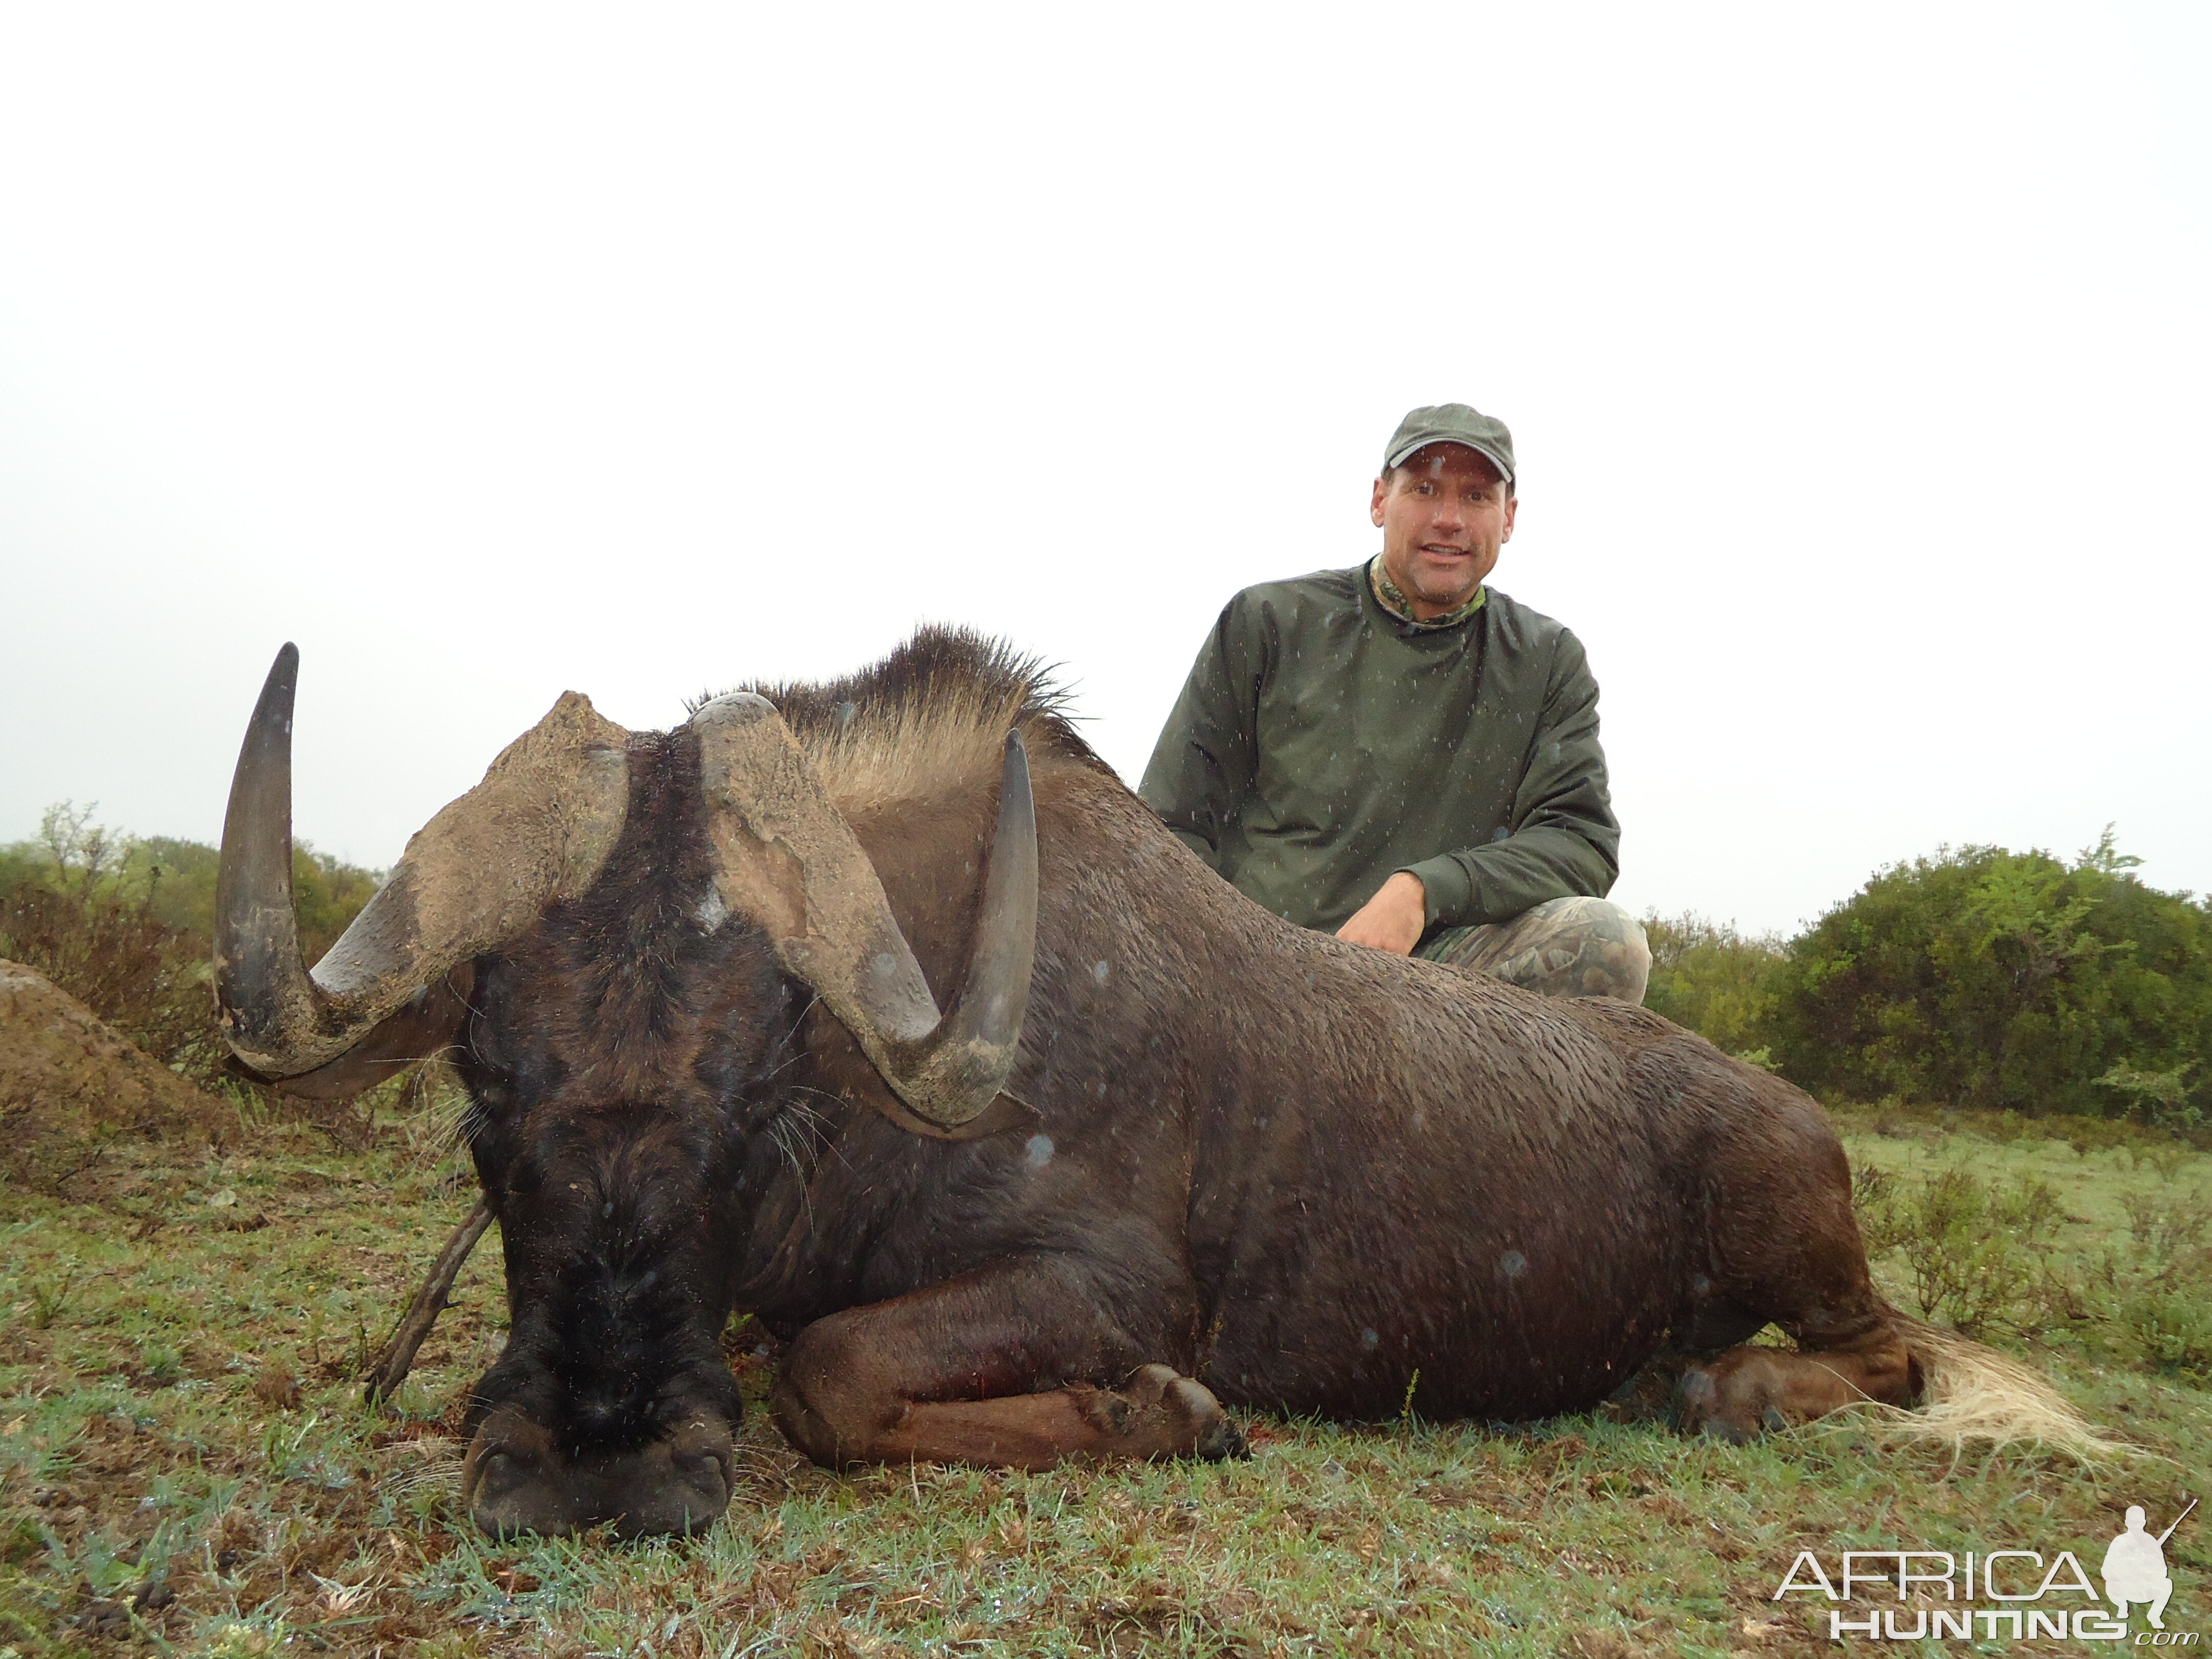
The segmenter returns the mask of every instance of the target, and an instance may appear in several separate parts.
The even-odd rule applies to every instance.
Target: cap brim
[[[1510,461],[1489,447],[1468,438],[1443,434],[1415,437],[1386,459],[1385,471],[1401,465],[1407,459],[1421,449],[1439,443],[1449,443],[1471,449],[1490,462],[1503,481],[1511,483],[1516,476]]]

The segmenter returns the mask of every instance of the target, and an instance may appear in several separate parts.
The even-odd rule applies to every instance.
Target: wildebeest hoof
[[[1697,1433],[1711,1417],[1717,1401],[1717,1388],[1712,1376],[1703,1369],[1692,1368],[1685,1370],[1676,1381],[1670,1404],[1670,1415],[1674,1426],[1684,1433]]]
[[[1202,1384],[1164,1364],[1152,1364],[1139,1368],[1121,1391],[1134,1406],[1157,1407],[1168,1419],[1167,1438],[1170,1455],[1218,1460],[1248,1456],[1249,1453],[1243,1437],[1213,1395]]]
[[[1245,1461],[1251,1456],[1250,1449],[1243,1435],[1224,1412],[1202,1431],[1193,1455],[1208,1461]]]
[[[1150,1406],[1159,1403],[1169,1389],[1182,1379],[1182,1375],[1165,1364],[1149,1364],[1137,1369],[1121,1391],[1133,1403]]]
[[[1129,1396],[1105,1389],[1085,1389],[1079,1387],[1073,1390],[1086,1419],[1099,1431],[1109,1436],[1121,1437],[1127,1435],[1137,1406]]]
[[[1249,1457],[1249,1449],[1243,1437],[1212,1392],[1193,1379],[1179,1377],[1168,1389],[1163,1401],[1194,1428],[1191,1455],[1207,1461]]]
[[[1757,1425],[1735,1419],[1741,1414],[1731,1404],[1723,1402],[1721,1385],[1711,1373],[1699,1366],[1684,1371],[1674,1391],[1672,1416],[1676,1427],[1683,1433],[1715,1439],[1729,1444],[1741,1445],[1755,1438],[1759,1431]]]

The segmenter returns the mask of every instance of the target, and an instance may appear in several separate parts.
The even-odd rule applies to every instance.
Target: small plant
[[[161,1383],[171,1383],[179,1380],[186,1374],[183,1358],[179,1349],[155,1340],[148,1338],[139,1340],[140,1362],[143,1373],[149,1380]]]
[[[1880,1171],[1863,1168],[1853,1182],[1862,1232],[1871,1256],[1900,1252],[1920,1313],[1971,1335],[1993,1328],[2031,1329],[2063,1298],[2043,1258],[2065,1217],[2056,1192],[2041,1178],[2021,1176],[2008,1188],[1984,1182],[1965,1168],[1953,1165],[1907,1190]]]
[[[2148,1161],[2164,1182],[2172,1182],[2185,1166],[2192,1161],[2195,1149],[2185,1143],[2139,1148],[2137,1154],[2138,1163]]]
[[[1896,1194],[1899,1180],[1879,1164],[1862,1164],[1851,1172],[1851,1207],[1858,1211],[1858,1233],[1867,1247],[1867,1255],[1874,1257],[1896,1247]]]
[[[2131,1192],[2123,1194],[2120,1201],[2129,1218],[2130,1237],[2147,1256],[2161,1262],[2174,1260],[2203,1246],[2209,1224],[2212,1226],[2212,1217],[2201,1208],[2183,1211],[2150,1193]]]
[[[2139,1344],[2147,1364],[2200,1381],[2212,1379],[2212,1301],[2207,1300],[2208,1285],[2201,1282],[2170,1285],[2155,1283],[2144,1286],[2121,1304],[2118,1317]]]
[[[33,1328],[43,1331],[49,1328],[67,1310],[71,1291],[76,1282],[76,1274],[72,1269],[58,1281],[47,1280],[34,1281],[28,1286],[32,1298],[29,1322]]]
[[[204,1651],[213,1659],[260,1659],[283,1651],[291,1639],[283,1620],[256,1615],[247,1618],[226,1618],[216,1620],[204,1632]]]
[[[262,1436],[261,1453],[272,1473],[280,1480],[295,1479],[312,1459],[302,1449],[320,1423],[320,1413],[311,1413],[295,1425],[281,1418],[270,1419]]]

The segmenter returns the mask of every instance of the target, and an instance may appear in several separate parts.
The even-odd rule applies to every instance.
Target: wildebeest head
[[[416,1056],[452,1044],[474,1102],[467,1133],[506,1252],[511,1327],[507,1349],[477,1388],[464,1491],[478,1523],[495,1530],[562,1531],[610,1521],[627,1534],[697,1528],[727,1504],[732,1435],[742,1410],[717,1340],[732,1302],[743,1163],[777,1105],[778,1077],[805,1004],[817,999],[849,1032],[896,1098],[885,1108],[915,1127],[949,1133],[981,1115],[1006,1080],[1026,1004],[1037,914],[1035,819],[1022,738],[1006,735],[995,825],[960,997],[942,1017],[871,863],[773,703],[747,693],[713,700],[674,732],[631,735],[572,692],[499,757],[480,785],[434,817],[344,936],[310,969],[301,956],[291,903],[290,727],[298,656],[288,644],[272,669],[245,739],[226,819],[217,908],[216,982],[226,1035],[246,1066],[302,1094],[346,1094]]]

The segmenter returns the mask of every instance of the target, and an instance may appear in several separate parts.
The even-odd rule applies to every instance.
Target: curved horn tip
[[[1022,793],[1027,796],[1030,787],[1030,770],[1025,744],[1018,730],[1009,730],[1002,758],[1002,800],[1006,785],[1018,785]]]
[[[280,690],[289,693],[296,688],[300,656],[296,644],[288,641],[280,647],[264,678],[262,697],[265,702],[272,692]]]
[[[292,641],[286,641],[278,650],[265,677],[255,710],[255,719],[259,720],[274,699],[282,698],[287,706],[296,690],[300,657],[298,647]]]

